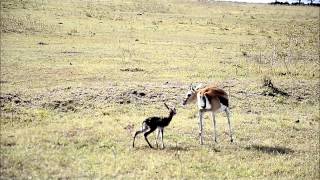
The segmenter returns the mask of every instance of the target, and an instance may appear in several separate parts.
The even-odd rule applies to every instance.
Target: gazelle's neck
[[[196,90],[198,91],[194,91],[196,92],[191,96],[189,101],[193,103],[196,102],[198,93],[199,93],[199,90]]]
[[[169,112],[168,119],[170,122],[172,118],[173,118],[174,114],[173,112]]]

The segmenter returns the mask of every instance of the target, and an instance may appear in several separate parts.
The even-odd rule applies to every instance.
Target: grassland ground
[[[319,40],[319,8],[302,6],[293,7],[235,3],[186,1],[181,0],[167,1],[93,1],[67,0],[49,1],[1,0],[1,104],[0,179],[7,179],[97,179],[148,179],[236,179],[240,178],[265,179],[319,179]],[[235,138],[235,143],[229,142],[226,116],[222,113],[217,115],[219,143],[213,143],[212,123],[209,116],[205,116],[205,145],[199,146],[196,105],[181,108],[180,104],[189,84],[194,82],[207,84],[215,83],[229,92]],[[177,106],[177,114],[165,132],[165,150],[150,150],[142,137],[137,139],[135,148],[131,147],[133,133],[139,129],[144,118],[155,115],[168,115],[163,102]]]

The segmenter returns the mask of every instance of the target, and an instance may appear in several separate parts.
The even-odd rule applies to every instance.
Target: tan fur
[[[206,96],[210,100],[211,106],[212,108],[210,109],[214,112],[218,110],[221,106],[220,101],[218,97],[220,96],[225,98],[228,99],[228,96],[226,92],[220,88],[217,87],[213,85],[209,85],[202,89],[198,90],[197,94],[198,93],[200,93],[201,96]]]
[[[191,102],[195,102],[197,98],[197,95],[198,91],[196,91],[196,93],[191,96],[188,101]]]
[[[217,142],[216,125],[215,114],[219,109],[223,110],[226,114],[228,120],[231,142],[233,142],[232,131],[231,123],[230,118],[229,101],[228,94],[222,89],[214,85],[211,85],[195,90],[192,85],[191,85],[189,90],[185,97],[181,105],[185,105],[189,103],[193,102],[197,100],[197,98],[204,98],[206,99],[204,103],[210,102],[211,108],[212,109],[205,109],[202,107],[202,103],[199,99],[198,103],[199,113],[199,129],[200,144],[203,144],[203,113],[210,111],[212,112],[212,117],[214,129],[214,141]],[[222,104],[227,106],[221,109]],[[204,105],[209,108],[210,107],[205,104]]]

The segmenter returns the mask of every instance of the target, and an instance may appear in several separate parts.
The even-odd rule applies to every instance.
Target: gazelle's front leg
[[[161,135],[161,139],[162,145],[162,149],[164,149],[163,135],[163,132],[164,128],[162,128],[160,129]]]
[[[212,112],[212,119],[213,123],[214,135],[214,140],[217,144],[217,127],[216,129],[217,124],[216,126],[215,114],[216,113]]]
[[[231,113],[229,109],[230,108],[226,108],[226,110],[225,111],[227,116],[229,128],[230,140],[231,142],[235,141],[233,139],[232,129],[230,117]]]
[[[158,141],[160,133],[160,128],[157,129],[156,140],[156,145],[158,148]]]
[[[200,109],[199,112],[199,132],[200,144],[203,145],[203,124],[202,119],[203,121],[202,117],[203,119],[203,113]]]

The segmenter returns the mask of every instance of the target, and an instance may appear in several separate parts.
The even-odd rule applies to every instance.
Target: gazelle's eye
[[[189,97],[192,95],[190,94],[186,95]]]

